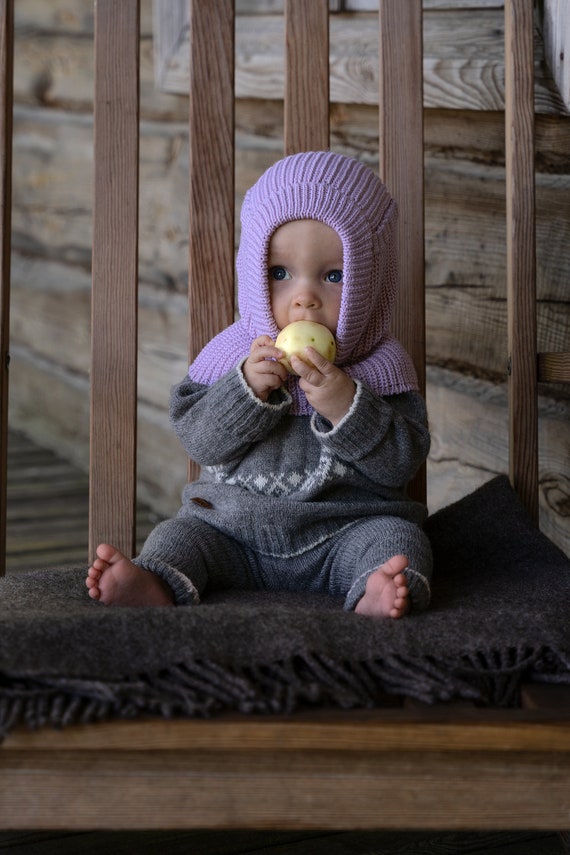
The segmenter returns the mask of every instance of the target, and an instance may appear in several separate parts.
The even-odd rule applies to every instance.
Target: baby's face
[[[311,320],[325,325],[331,332],[336,333],[340,310],[343,281],[343,247],[339,235],[330,227],[316,220],[296,220],[285,223],[276,230],[270,240],[268,256],[268,277],[272,312],[278,327],[282,329],[291,322],[301,320]]]

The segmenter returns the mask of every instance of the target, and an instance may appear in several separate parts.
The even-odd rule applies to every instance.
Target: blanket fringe
[[[469,699],[479,704],[505,707],[518,705],[521,682],[525,680],[570,683],[570,657],[566,652],[545,648],[538,650],[522,646],[504,651],[478,651],[450,661],[428,657],[409,660],[401,656],[388,656],[370,661],[338,661],[318,653],[294,656],[290,660],[249,666],[239,670],[206,661],[182,663],[159,672],[114,681],[75,679],[55,675],[42,677],[19,674],[0,674],[0,739],[20,724],[33,729],[46,726],[62,727],[78,723],[89,723],[115,718],[132,719],[140,716],[175,717],[208,717],[230,710],[248,714],[290,713],[302,705],[336,706],[344,709],[377,707],[384,693],[409,696],[428,703],[447,701],[453,698]]]

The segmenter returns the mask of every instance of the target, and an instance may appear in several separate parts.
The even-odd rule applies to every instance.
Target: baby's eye
[[[291,276],[287,269],[281,266],[272,266],[269,271],[270,278],[276,281],[281,281],[286,280],[291,278]]]
[[[343,274],[342,270],[331,270],[326,274],[325,279],[327,282],[336,283],[342,283],[343,279]]]

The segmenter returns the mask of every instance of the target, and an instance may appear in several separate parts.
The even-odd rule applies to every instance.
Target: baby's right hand
[[[242,368],[245,379],[256,396],[261,400],[266,402],[271,392],[276,390],[287,380],[287,370],[278,360],[283,357],[283,352],[276,347],[272,339],[266,334],[255,339],[252,343],[249,356],[244,363]]]

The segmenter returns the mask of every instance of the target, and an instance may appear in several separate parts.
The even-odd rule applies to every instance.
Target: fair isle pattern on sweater
[[[333,455],[325,447],[321,452],[317,468],[313,469],[306,468],[302,471],[282,472],[269,471],[263,472],[226,475],[228,468],[222,465],[207,467],[208,471],[217,483],[223,483],[229,486],[237,486],[252,492],[264,495],[276,497],[311,493],[327,484],[350,474],[351,468]]]

